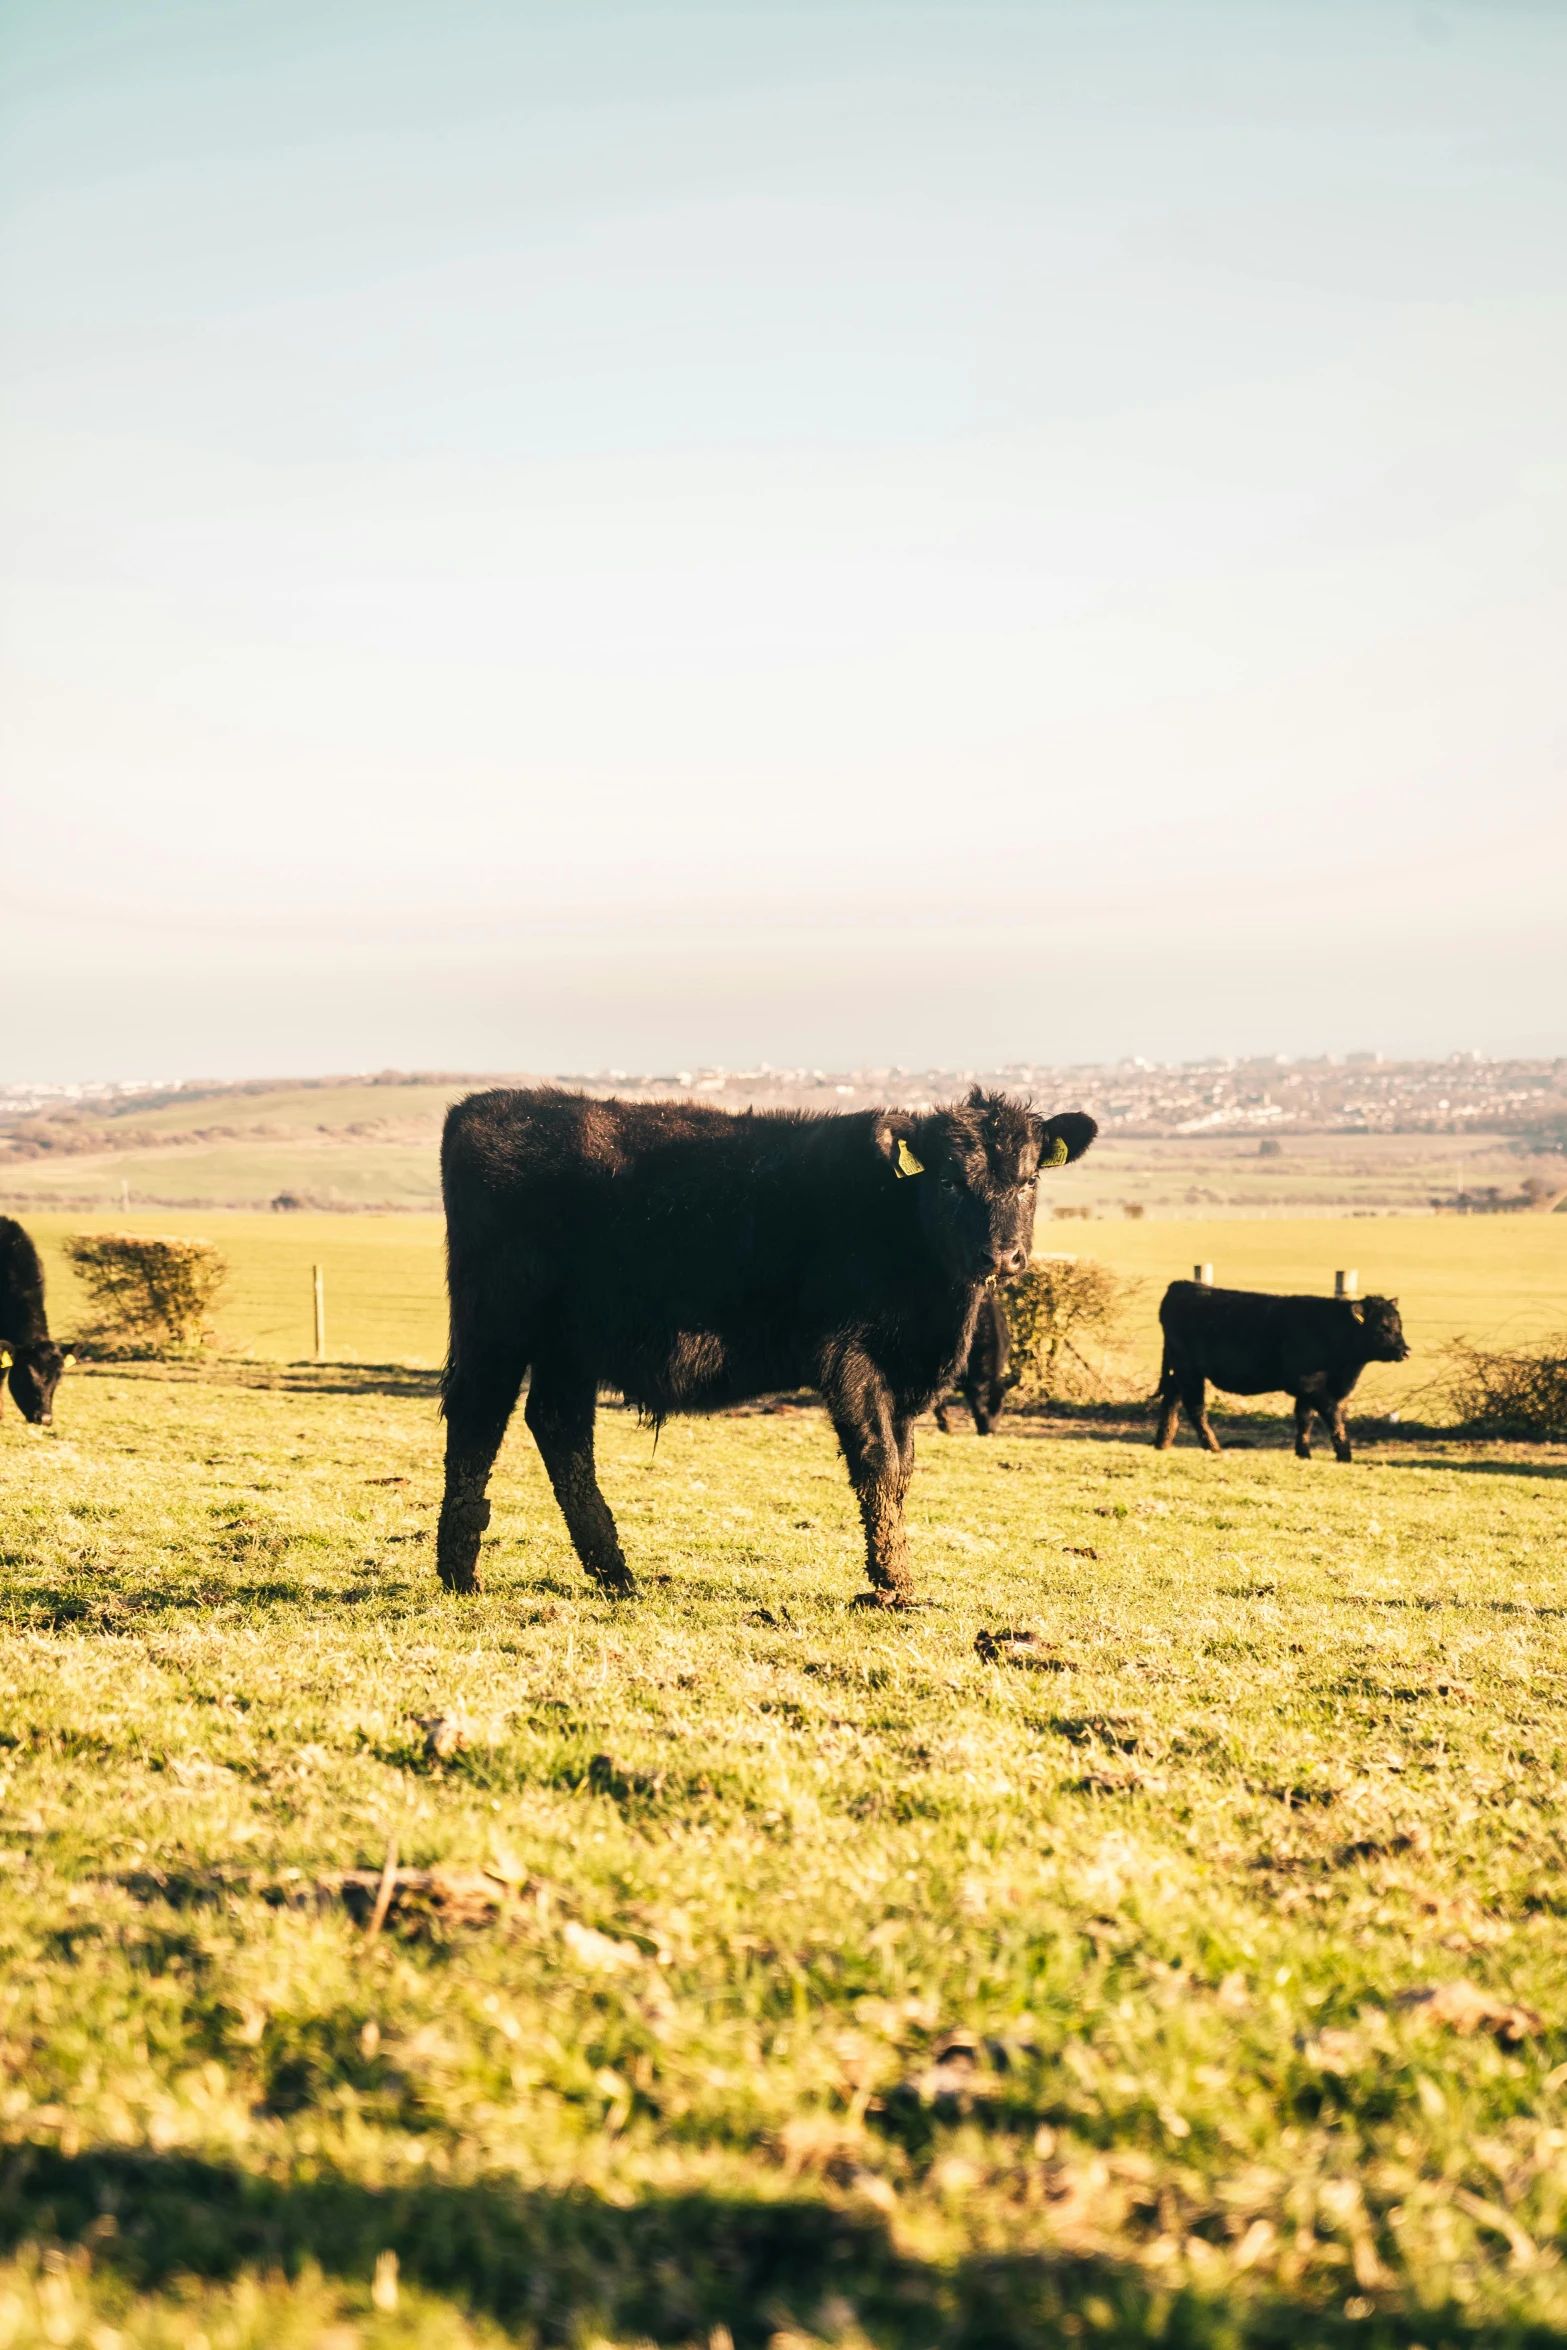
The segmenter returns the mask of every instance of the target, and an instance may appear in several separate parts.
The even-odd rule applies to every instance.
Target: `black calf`
[[[972,1415],[977,1435],[988,1436],[1002,1411],[1005,1396],[1016,1382],[1007,1375],[1010,1356],[1010,1333],[1003,1303],[992,1289],[980,1298],[970,1349],[957,1383]],[[941,1433],[950,1434],[950,1401],[944,1396],[937,1403],[935,1417]]]
[[[1284,1391],[1296,1399],[1296,1454],[1310,1457],[1309,1426],[1314,1411],[1329,1432],[1339,1461],[1352,1459],[1343,1406],[1367,1361],[1404,1361],[1409,1353],[1395,1300],[1372,1296],[1363,1300],[1273,1295],[1212,1288],[1189,1280],[1170,1283],[1159,1309],[1164,1341],[1157,1448],[1166,1450],[1173,1443],[1179,1406],[1184,1405],[1190,1424],[1209,1451],[1222,1449],[1206,1414],[1206,1382],[1240,1395]]]
[[[43,1274],[36,1247],[20,1222],[0,1215],[0,1358],[9,1358],[6,1370],[11,1393],[26,1420],[43,1426],[51,1423],[54,1397],[61,1376],[70,1359],[50,1338],[45,1310]],[[0,1381],[0,1406],[3,1410],[3,1385]]]
[[[594,1470],[596,1394],[614,1387],[656,1420],[807,1385],[821,1391],[831,1414],[864,1522],[869,1577],[881,1604],[907,1605],[911,1587],[903,1504],[913,1463],[912,1425],[966,1359],[985,1282],[1026,1262],[1039,1170],[1078,1158],[1095,1135],[1094,1121],[1075,1112],[1042,1119],[1021,1102],[976,1090],[963,1105],[918,1115],[902,1112],[728,1114],[708,1105],[595,1100],[550,1088],[474,1095],[449,1112],[442,1142],[452,1332],[443,1395],[449,1435],[437,1567],[449,1589],[472,1591],[489,1506],[485,1486],[525,1374],[531,1374],[526,1414],[582,1565],[609,1592],[635,1588]]]

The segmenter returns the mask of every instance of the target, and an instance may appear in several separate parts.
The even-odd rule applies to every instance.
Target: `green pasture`
[[[437,1211],[440,1199],[436,1141],[356,1140],[307,1136],[186,1143],[181,1146],[55,1157],[19,1162],[7,1168],[3,1207],[25,1219],[40,1208],[50,1213],[54,1203],[90,1203],[92,1213],[111,1212],[126,1194],[137,1213],[147,1212],[147,1202],[166,1203],[160,1212],[188,1214],[207,1207],[230,1213],[234,1202],[265,1210],[278,1195],[293,1192],[339,1212],[361,1210]]]
[[[1148,1393],[1156,1382],[1159,1358],[1158,1301],[1166,1282],[1208,1261],[1223,1285],[1331,1293],[1336,1268],[1355,1267],[1363,1294],[1378,1290],[1398,1296],[1414,1354],[1405,1366],[1371,1366],[1357,1390],[1357,1410],[1377,1411],[1418,1405],[1423,1417],[1441,1416],[1431,1384],[1441,1376],[1441,1349],[1459,1335],[1485,1345],[1515,1345],[1567,1330],[1567,1218],[1511,1216],[1486,1218],[1404,1218],[1057,1224],[1041,1221],[1036,1240],[1045,1249],[1078,1248],[1142,1282],[1106,1368],[1127,1393]],[[437,1216],[256,1215],[134,1210],[125,1216],[30,1212],[25,1220],[44,1253],[54,1325],[68,1335],[82,1320],[83,1299],[58,1244],[70,1231],[120,1229],[208,1236],[227,1253],[233,1269],[215,1317],[222,1349],[257,1361],[299,1361],[313,1352],[312,1266],[324,1266],[329,1360],[434,1367],[444,1352],[442,1225]]]
[[[76,1147],[24,1157],[0,1149],[0,1206],[23,1214],[52,1205],[110,1211],[128,1195],[131,1205],[184,1211],[265,1209],[282,1192],[335,1211],[439,1208],[438,1141],[441,1118],[452,1100],[492,1079],[425,1083],[281,1083],[252,1092],[186,1093],[150,1108],[129,1102],[118,1116],[71,1112],[67,1134]],[[1051,1178],[1048,1203],[1117,1220],[1128,1204],[1157,1219],[1420,1215],[1469,1188],[1516,1196],[1526,1177],[1558,1190],[1567,1179],[1560,1155],[1526,1156],[1511,1136],[1465,1133],[1308,1133],[1269,1137],[1281,1147],[1263,1157],[1256,1136],[1236,1134],[1129,1136],[1111,1127],[1082,1161]],[[36,1120],[0,1121],[0,1147],[9,1123],[33,1132]]]
[[[129,1099],[114,1123],[175,1138],[196,1130],[218,1126],[265,1135],[283,1129],[306,1136],[312,1131],[342,1133],[416,1121],[437,1123],[453,1102],[487,1081],[463,1078],[452,1082],[380,1084],[350,1081],[313,1086],[283,1083],[252,1094],[228,1091],[205,1097],[196,1089],[147,1110]]]
[[[1217,1285],[1331,1295],[1337,1269],[1357,1271],[1360,1293],[1396,1296],[1413,1355],[1405,1365],[1369,1365],[1356,1388],[1352,1411],[1382,1411],[1418,1404],[1424,1416],[1441,1416],[1431,1384],[1440,1377],[1442,1349],[1461,1337],[1483,1347],[1510,1348],[1567,1332],[1567,1219],[1535,1216],[1330,1218],[1039,1225],[1037,1247],[1079,1250],[1146,1284],[1129,1320],[1142,1331],[1141,1351],[1130,1348],[1136,1376],[1153,1386],[1159,1365],[1158,1301],[1169,1278],[1190,1278],[1195,1265],[1211,1263]]]
[[[323,1267],[328,1357],[335,1362],[435,1366],[445,1351],[444,1223],[435,1215],[256,1214],[134,1210],[110,1216],[33,1211],[24,1218],[43,1259],[52,1327],[68,1335],[85,1321],[89,1302],[60,1245],[71,1232],[116,1231],[209,1238],[224,1252],[231,1270],[213,1317],[220,1351],[249,1359],[280,1362],[308,1359],[314,1348],[313,1267]]]
[[[222,1359],[200,1372],[87,1366],[68,1376],[54,1433],[0,1423],[0,2341],[10,2350],[389,2350],[397,2344],[778,2350],[1040,2350],[1070,2344],[1540,2346],[1567,2342],[1567,1868],[1567,1451],[1380,1444],[1349,1469],[1268,1446],[1217,1457],[1015,1421],[989,1443],[923,1431],[910,1511],[922,1607],[902,1620],[859,1612],[860,1536],[830,1434],[816,1410],[645,1428],[606,1410],[600,1456],[643,1595],[616,1606],[584,1586],[525,1432],[502,1452],[480,1599],[445,1598],[430,1564],[441,1439],[429,1374]],[[362,1329],[384,1361],[415,1352],[434,1306],[436,1231],[364,1226],[355,1276],[419,1304]],[[234,1221],[235,1301],[292,1298],[323,1232]],[[371,1898],[388,1857],[447,1875],[395,1895],[373,1935]],[[1033,1633],[983,1661],[979,1633]]]

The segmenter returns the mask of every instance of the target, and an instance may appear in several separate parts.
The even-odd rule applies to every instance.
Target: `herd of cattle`
[[[963,1104],[921,1112],[745,1113],[682,1102],[631,1103],[545,1088],[473,1094],[446,1116],[441,1174],[447,1222],[450,1340],[442,1390],[448,1442],[436,1557],[441,1582],[458,1593],[475,1591],[491,1469],[526,1378],[525,1412],[582,1567],[610,1594],[636,1589],[594,1469],[597,1396],[615,1389],[654,1423],[804,1387],[820,1392],[837,1435],[864,1525],[871,1605],[907,1606],[912,1590],[904,1515],[916,1418],[934,1404],[943,1430],[954,1378],[987,1434],[1007,1392],[1008,1327],[993,1285],[1027,1263],[1040,1175],[1082,1157],[1096,1123],[1077,1111],[1043,1117],[1025,1103],[977,1088]],[[1365,1364],[1407,1356],[1395,1301],[1265,1296],[1176,1281],[1163,1297],[1159,1448],[1172,1444],[1180,1407],[1208,1449],[1220,1449],[1206,1412],[1207,1384],[1241,1394],[1285,1391],[1296,1400],[1296,1450],[1306,1457],[1314,1412],[1348,1461],[1343,1405]],[[0,1217],[0,1359],[24,1417],[47,1424],[66,1356],[48,1334],[38,1253],[20,1224]]]

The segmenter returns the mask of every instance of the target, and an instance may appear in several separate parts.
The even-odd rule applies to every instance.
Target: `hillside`
[[[990,1072],[873,1070],[834,1075],[818,1071],[678,1072],[645,1078],[613,1073],[561,1080],[600,1094],[700,1098],[724,1107],[851,1109],[890,1099],[917,1106],[961,1093],[975,1078],[1092,1111],[1103,1130],[1093,1153],[1051,1188],[1052,1207],[1104,1217],[1131,1210],[1158,1217],[1410,1213],[1520,1199],[1529,1185],[1545,1204],[1567,1191],[1567,1163],[1556,1133],[1566,1099],[1557,1065],[1464,1063],[1348,1069],[1319,1063],[1182,1070],[1021,1068]],[[326,1211],[434,1210],[439,1204],[437,1152],[441,1119],[452,1101],[481,1086],[538,1079],[389,1072],[373,1077],[86,1092],[36,1088],[0,1093],[0,1202],[9,1207],[269,1209],[279,1202]]]

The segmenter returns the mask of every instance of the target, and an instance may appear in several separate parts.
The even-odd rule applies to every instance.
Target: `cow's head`
[[[975,1088],[965,1104],[921,1114],[888,1111],[877,1120],[873,1135],[891,1181],[905,1184],[928,1240],[948,1271],[958,1280],[975,1283],[1020,1271],[1030,1254],[1039,1174],[1080,1158],[1098,1131],[1093,1119],[1078,1112],[1042,1117],[1023,1103]]]
[[[0,1342],[0,1354],[10,1358],[7,1376],[10,1392],[26,1420],[37,1425],[51,1424],[54,1395],[69,1358],[59,1346],[46,1339],[33,1342]]]
[[[1368,1361],[1400,1362],[1408,1358],[1410,1350],[1403,1334],[1397,1300],[1378,1296],[1368,1296],[1353,1307],[1354,1316],[1361,1327],[1364,1354]]]

